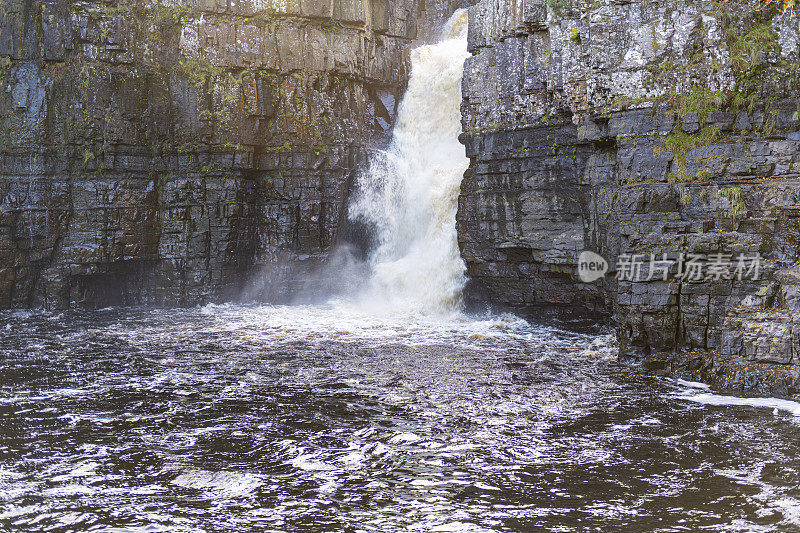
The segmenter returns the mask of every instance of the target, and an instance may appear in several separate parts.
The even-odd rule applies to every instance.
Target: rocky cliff
[[[704,379],[733,390],[788,395],[796,392],[800,375],[800,248],[800,83],[800,17],[752,2],[664,1],[483,0],[470,10],[470,51],[463,82],[463,142],[471,162],[461,188],[457,228],[473,291],[505,306],[533,314],[614,319],[623,357],[642,361],[646,367]],[[346,200],[366,151],[385,142],[408,77],[408,45],[428,36],[454,9],[472,3],[459,0],[225,0],[80,2],[3,0],[0,11],[0,307],[136,304],[186,305],[235,297],[254,279],[248,294],[279,300],[292,292],[293,275],[313,269],[342,237]],[[581,251],[602,254],[612,271],[593,283],[575,276]],[[736,277],[736,258],[759,258],[759,269]]]
[[[704,379],[731,390],[787,395],[797,392],[800,357],[800,269],[796,266],[800,255],[800,83],[800,18],[790,13],[781,16],[758,2],[645,1],[485,0],[470,10],[470,51],[463,84],[463,140],[472,163],[462,185],[458,219],[460,245],[475,287],[495,301],[530,312],[614,317],[623,357],[644,361],[645,367]],[[587,284],[575,275],[582,250],[598,252],[612,268],[606,277]],[[746,271],[736,271],[737,260],[749,261]]]
[[[168,2],[133,0],[72,2],[32,0],[4,0],[0,5],[0,288],[0,307],[56,307],[146,303],[180,305],[233,297],[242,290],[244,281],[261,271],[266,282],[254,290],[276,298],[288,292],[291,279],[280,270],[306,270],[324,255],[335,241],[352,177],[367,149],[385,139],[407,79],[407,48],[414,39],[424,38],[458,6],[459,1],[315,0],[195,0]]]

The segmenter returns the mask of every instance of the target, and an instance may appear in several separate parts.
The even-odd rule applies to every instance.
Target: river
[[[433,319],[362,314],[347,303],[318,306],[207,306],[184,310],[111,309],[85,313],[7,312],[0,316],[0,528],[1,531],[212,532],[319,531],[796,531],[800,526],[800,419],[785,410],[799,405],[789,402],[766,407],[706,405],[724,400],[692,384],[645,377],[617,364],[613,337],[573,333],[529,324],[512,316]]]

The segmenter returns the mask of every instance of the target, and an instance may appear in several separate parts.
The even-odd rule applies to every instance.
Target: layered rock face
[[[614,317],[623,356],[644,360],[646,366],[703,378],[731,390],[787,395],[797,391],[800,335],[794,312],[798,311],[800,171],[800,18],[732,2],[711,3],[695,1],[637,2],[599,1],[592,4],[533,0],[485,0],[470,10],[470,51],[463,86],[463,140],[472,163],[462,186],[458,219],[460,245],[474,283],[500,304],[537,313],[555,311]],[[575,274],[582,250],[596,251],[608,260],[612,271],[602,280],[584,284]],[[741,280],[737,279],[737,258],[747,263]],[[642,265],[633,273],[631,259]],[[751,267],[761,258],[757,275]]]
[[[325,255],[335,241],[352,177],[367,149],[385,139],[407,79],[407,48],[413,40],[427,37],[461,2],[449,0],[435,2],[370,0],[197,0],[163,3],[144,1],[80,2],[8,0],[0,9],[0,307],[56,307],[146,303],[183,305],[233,297],[241,291],[244,281],[263,270],[264,285],[256,285],[253,294],[286,295],[290,279],[281,270],[301,271]]]

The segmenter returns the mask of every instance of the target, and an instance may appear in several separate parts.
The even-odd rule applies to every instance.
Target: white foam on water
[[[214,318],[214,324],[205,326],[206,331],[234,332],[242,342],[256,342],[267,345],[278,345],[295,341],[301,338],[309,342],[331,342],[374,341],[414,346],[423,344],[438,343],[491,351],[494,347],[504,350],[515,341],[534,341],[547,339],[556,330],[552,328],[533,326],[524,320],[512,315],[477,317],[456,313],[447,316],[416,313],[375,313],[348,302],[336,301],[324,305],[278,306],[269,305],[246,307],[230,304],[215,305],[210,304],[200,308],[200,313]],[[126,331],[116,331],[117,334],[126,335]],[[165,330],[165,336],[171,333]]]
[[[750,398],[722,395],[711,393],[697,393],[692,390],[688,390],[676,395],[678,398],[705,405],[720,406],[737,406],[776,409],[779,411],[787,412],[795,416],[800,416],[800,403],[794,401],[777,398]]]
[[[406,432],[407,433],[400,433],[390,438],[389,442],[392,444],[412,444],[418,442],[422,440],[422,438],[415,434]]]
[[[681,386],[699,389],[703,389],[707,390],[710,389],[710,386],[706,384],[698,382],[684,380],[682,379],[676,379],[676,383]]]
[[[47,489],[41,492],[43,495],[49,497],[68,497],[94,494],[98,491],[90,487],[79,484],[68,484],[66,485],[60,486]]]
[[[430,527],[429,531],[440,533],[484,533],[497,531],[494,529],[488,529],[472,523],[458,522],[450,522]]]
[[[245,497],[250,496],[263,484],[263,480],[254,474],[222,471],[215,472],[196,469],[185,471],[172,480],[172,484],[184,488],[209,491],[219,496],[228,497]]]

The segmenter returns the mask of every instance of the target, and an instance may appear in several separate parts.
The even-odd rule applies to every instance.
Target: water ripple
[[[186,310],[109,309],[91,313],[0,313],[0,529],[4,531],[204,532],[219,531],[680,531],[790,531],[799,528],[800,428],[793,403],[714,396],[697,384],[632,376],[614,363],[616,346],[610,336],[580,334],[533,326],[513,316],[447,318],[367,316],[346,304],[315,307],[211,306]]]

